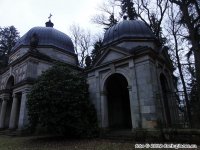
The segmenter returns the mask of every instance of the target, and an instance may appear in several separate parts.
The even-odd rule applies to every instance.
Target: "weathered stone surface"
[[[112,128],[112,121],[123,124],[123,122],[127,122],[128,127],[125,125],[122,127],[135,129],[140,127],[145,128],[156,128],[156,120],[161,119],[164,123],[165,113],[164,111],[165,107],[163,101],[163,93],[160,78],[161,73],[165,76],[169,87],[169,90],[174,91],[172,80],[172,73],[168,67],[171,64],[166,64],[165,58],[159,53],[154,39],[123,39],[121,36],[122,39],[111,45],[104,45],[101,54],[92,67],[86,72],[87,82],[89,86],[89,94],[91,102],[93,103],[96,109],[99,123],[99,126],[103,128]],[[14,85],[13,93],[18,95],[20,99],[20,106],[14,106],[14,103],[9,103],[9,107],[5,107],[6,103],[0,102],[0,113],[0,126],[3,127],[6,119],[8,120],[10,115],[8,112],[5,116],[6,108],[10,109],[13,104],[13,108],[20,109],[18,118],[13,115],[11,122],[13,128],[16,124],[12,122],[18,121],[18,128],[22,129],[27,123],[26,97],[27,89],[31,89],[32,83],[28,82],[23,82],[29,79],[35,79],[45,71],[52,66],[54,61],[60,61],[77,68],[77,56],[69,52],[60,50],[59,48],[47,47],[39,47],[34,53],[30,53],[30,48],[21,46],[18,50],[12,52],[9,58],[9,68],[0,75],[0,98],[3,98],[5,93],[9,79],[12,77],[14,78]],[[176,103],[174,99],[169,99],[169,110],[174,124],[177,119]],[[116,79],[113,87],[108,85],[110,78],[115,75]],[[114,89],[118,89],[116,93],[108,93]],[[14,110],[10,113],[14,115]],[[143,37],[142,34],[138,33],[141,37]],[[136,49],[139,47],[143,49]],[[112,87],[112,89],[107,88]]]
[[[115,74],[119,74],[123,75],[126,79],[128,83],[128,87],[130,104],[131,116],[132,124],[132,128],[137,128],[141,123],[143,128],[154,128],[157,124],[156,122],[159,117],[162,117],[162,112],[161,112],[163,108],[159,109],[161,105],[158,103],[158,94],[161,93],[160,88],[159,76],[158,71],[156,67],[156,62],[152,63],[154,60],[147,56],[143,56],[136,59],[132,61],[132,58],[130,57],[128,62],[131,63],[127,66],[125,65],[125,61],[118,62],[118,59],[114,54],[112,58],[112,52],[109,52],[109,59],[105,59],[107,64],[100,68],[98,68],[98,64],[95,70],[89,72],[88,82],[90,86],[90,92],[92,99],[91,99],[95,104],[97,108],[98,112],[98,116],[101,124],[105,125],[101,127],[109,127],[109,119],[105,121],[106,115],[110,116],[108,108],[104,108],[107,106],[98,103],[105,103],[105,101],[109,101],[109,97],[107,97],[107,91],[106,86],[107,80],[111,75]],[[94,79],[91,75],[98,72],[98,78]],[[104,93],[99,94],[98,90]],[[108,58],[106,55],[103,57]],[[110,59],[110,64],[108,63]],[[96,85],[96,88],[93,86]],[[108,114],[105,114],[106,111]],[[103,119],[101,119],[103,115]],[[97,93],[96,94],[91,93]]]

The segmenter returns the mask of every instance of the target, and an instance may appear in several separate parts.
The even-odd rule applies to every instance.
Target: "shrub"
[[[72,137],[89,137],[97,135],[98,131],[97,119],[96,112],[94,107],[89,100],[88,85],[86,84],[86,80],[77,73],[67,67],[67,66],[59,64],[52,67],[41,75],[33,86],[31,91],[28,97],[28,101],[27,103],[30,128],[33,132],[39,126],[45,129],[48,133],[52,134],[63,135]]]

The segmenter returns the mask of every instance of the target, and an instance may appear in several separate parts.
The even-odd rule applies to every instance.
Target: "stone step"
[[[5,132],[1,131],[0,130],[0,135],[5,135]]]
[[[8,129],[4,130],[0,130],[0,135],[4,135],[13,136],[17,136],[18,135],[18,131],[16,130],[11,130]]]

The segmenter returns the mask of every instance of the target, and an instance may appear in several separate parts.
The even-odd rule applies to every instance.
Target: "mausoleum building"
[[[126,128],[130,129],[141,128],[154,128],[158,127],[158,122],[162,122],[165,127],[170,127],[177,123],[177,104],[171,93],[175,92],[174,89],[172,77],[173,67],[171,61],[165,48],[162,48],[151,30],[144,22],[137,20],[123,20],[106,31],[104,36],[102,54],[88,73],[88,80],[91,99],[95,105],[98,113],[100,125],[103,128],[117,128],[122,129]]]
[[[175,99],[167,94],[174,92],[172,76],[173,66],[165,48],[161,47],[153,33],[144,22],[137,20],[124,20],[109,28],[105,33],[101,53],[92,67],[87,72],[87,79],[89,86],[90,99],[95,106],[97,113],[100,128],[113,129],[117,129],[156,128],[159,120],[168,128],[177,123],[177,104]],[[0,75],[0,129],[22,129],[26,127],[28,121],[26,105],[27,99],[27,95],[30,91],[35,79],[39,76],[46,70],[53,65],[55,61],[62,61],[75,69],[79,70],[77,55],[75,54],[73,44],[69,36],[53,28],[53,23],[50,21],[46,23],[46,27],[35,27],[31,29],[23,36],[19,40],[13,48],[9,58],[9,63],[7,68]]]
[[[23,129],[27,123],[27,111],[26,109],[27,95],[30,91],[34,80],[39,76],[46,70],[53,65],[53,62],[58,61],[64,62],[70,66],[78,68],[78,61],[76,53],[75,55],[73,44],[69,36],[53,28],[53,23],[50,21],[46,23],[46,27],[35,27],[29,30],[25,35],[21,37],[13,48],[11,53],[9,57],[9,63],[7,68],[0,76],[0,129]]]

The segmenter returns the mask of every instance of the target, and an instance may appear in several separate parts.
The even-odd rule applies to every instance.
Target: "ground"
[[[130,141],[111,140],[105,139],[84,139],[79,140],[75,139],[71,140],[63,138],[49,137],[40,137],[36,136],[26,137],[17,137],[3,136],[4,135],[0,136],[0,150],[130,150],[134,149],[134,143]]]

